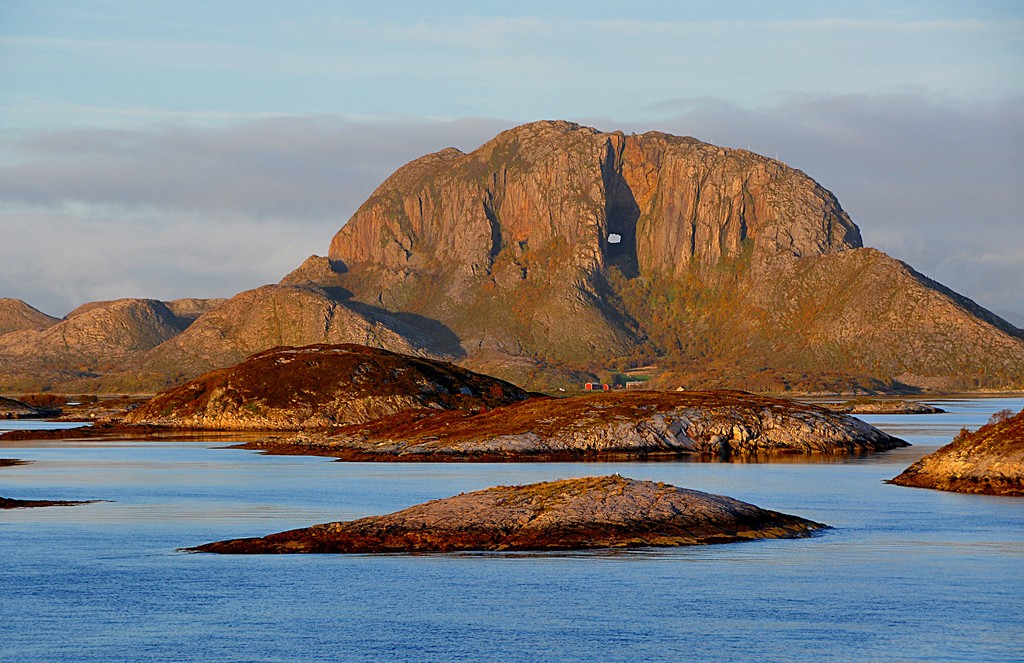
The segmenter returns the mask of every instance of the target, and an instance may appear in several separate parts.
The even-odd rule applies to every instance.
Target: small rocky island
[[[7,509],[30,508],[58,506],[73,506],[85,504],[94,503],[94,501],[76,501],[54,500],[25,500],[0,497],[0,509]]]
[[[681,392],[623,391],[563,398],[535,398],[484,411],[410,412],[324,431],[307,431],[288,438],[267,438],[241,446],[270,452],[332,456],[351,461],[472,461],[652,459],[685,457],[725,459],[734,455],[749,456],[794,453],[868,453],[903,447],[909,444],[859,420],[811,405],[736,391]]]
[[[964,430],[950,443],[916,462],[889,482],[898,485],[956,492],[1009,496],[1024,496],[1024,410],[1014,415],[1009,411],[997,413],[989,423],[972,433]]]
[[[30,508],[38,507],[59,506],[72,506],[91,503],[87,501],[38,500],[27,500],[7,498],[0,496],[0,510],[5,509]],[[4,458],[0,458],[0,467],[11,467],[28,464],[32,461],[26,461],[18,459]]]
[[[899,414],[939,414],[947,412],[939,407],[918,401],[898,400],[865,400],[860,399],[837,403],[831,403],[821,404],[827,409],[846,414],[882,414],[886,415]]]
[[[298,430],[360,423],[409,410],[480,410],[526,400],[530,394],[510,383],[449,364],[355,344],[318,344],[301,347],[279,347],[254,355],[234,366],[209,372],[182,385],[157,394],[150,401],[125,415],[125,424],[208,430]]]
[[[297,553],[367,553],[559,550],[716,544],[763,538],[801,538],[826,525],[768,510],[724,496],[616,476],[571,479],[509,487],[495,487],[421,504],[388,515],[317,525],[256,538],[237,539],[200,545],[187,551],[236,554]]]

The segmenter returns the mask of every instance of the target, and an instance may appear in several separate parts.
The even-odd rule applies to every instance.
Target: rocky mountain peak
[[[804,173],[747,151],[724,149],[690,138],[655,132],[638,135],[604,132],[562,120],[530,123],[503,132],[468,155],[451,149],[422,157],[401,168],[379,188],[333,238],[329,258],[348,264],[371,264],[395,271],[443,266],[470,275],[491,275],[502,258],[528,270],[522,263],[527,254],[585,278],[611,262],[621,262],[630,272],[676,274],[694,262],[711,266],[750,247],[761,253],[784,253],[796,256],[821,255],[861,246],[860,232],[833,196]]]

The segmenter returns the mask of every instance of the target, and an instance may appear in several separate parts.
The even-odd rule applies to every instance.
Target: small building
[[[602,388],[604,391],[609,391],[611,388],[609,384],[604,384],[603,383]]]

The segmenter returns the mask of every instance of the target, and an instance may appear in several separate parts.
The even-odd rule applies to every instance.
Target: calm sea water
[[[344,464],[320,458],[263,456],[205,441],[0,443],[0,457],[32,460],[30,465],[0,468],[0,496],[108,501],[81,506],[0,511],[0,661],[280,661],[303,660],[376,661],[746,660],[759,661],[1020,661],[1024,658],[1024,500],[953,494],[892,486],[881,483],[952,437],[960,427],[977,428],[996,410],[1024,408],[1024,398],[935,401],[952,412],[944,415],[864,417],[916,446],[867,458],[811,463],[751,464],[649,463],[565,464]],[[176,548],[224,538],[253,535],[396,510],[423,501],[483,487],[613,472],[724,494],[833,525],[833,529],[811,539],[619,553],[342,556],[210,556],[178,553]]]

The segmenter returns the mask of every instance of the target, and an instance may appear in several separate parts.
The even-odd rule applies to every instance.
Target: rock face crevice
[[[425,503],[388,515],[319,525],[258,538],[238,539],[201,545],[188,551],[230,554],[306,553],[366,553],[551,550],[696,545],[735,542],[763,538],[803,538],[826,525],[764,509],[734,499],[658,483],[608,476],[564,480],[519,486],[500,486]]]

